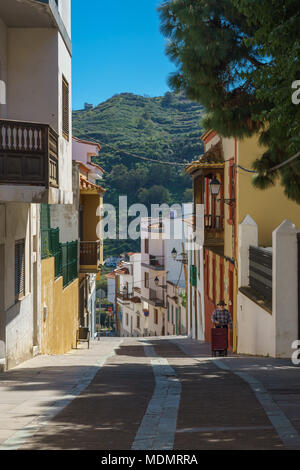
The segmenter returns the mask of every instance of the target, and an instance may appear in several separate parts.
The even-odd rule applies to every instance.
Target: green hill
[[[141,202],[150,207],[151,203],[181,203],[191,200],[191,178],[184,173],[184,166],[179,166],[175,163],[187,163],[193,160],[203,152],[203,147],[200,137],[202,133],[201,124],[203,109],[199,104],[188,101],[183,95],[176,95],[169,93],[162,97],[149,98],[127,93],[123,93],[115,96],[103,103],[89,110],[73,111],[73,132],[75,136],[83,138],[92,138],[102,143],[102,149],[99,158],[95,160],[106,170],[104,185],[107,190],[105,197],[105,202],[117,205],[119,195],[127,195],[129,204]],[[156,160],[174,162],[174,165],[169,165],[144,161],[130,156],[126,152]],[[114,148],[108,147],[103,144],[108,144]]]

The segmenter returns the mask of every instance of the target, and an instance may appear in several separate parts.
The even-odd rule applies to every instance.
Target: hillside
[[[103,144],[112,145],[113,149],[102,144],[100,156],[95,162],[99,163],[106,171],[104,183],[107,190],[105,202],[117,205],[119,195],[128,195],[128,204],[141,202],[150,207],[151,203],[180,203],[191,200],[191,178],[184,174],[184,167],[176,166],[176,162],[188,163],[204,152],[200,137],[202,133],[201,124],[203,109],[199,104],[188,101],[184,96],[167,93],[162,97],[149,98],[127,93],[123,93],[115,96],[103,103],[89,110],[73,111],[73,132],[75,136],[83,138],[93,138]],[[174,162],[174,166],[153,163],[140,160],[128,155],[124,151],[157,160]]]

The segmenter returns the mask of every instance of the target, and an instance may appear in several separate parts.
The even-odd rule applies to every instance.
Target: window
[[[63,76],[62,83],[62,131],[63,135],[66,140],[69,140],[70,125],[69,124],[69,85],[65,78]]]
[[[140,317],[138,314],[136,320],[137,329],[140,329]]]
[[[145,272],[144,283],[145,287],[148,288],[149,288],[149,273],[147,272]]]
[[[128,327],[129,323],[129,317],[127,312],[126,314],[126,324]]]
[[[145,239],[145,254],[149,254],[149,239],[147,239],[149,238]]]
[[[15,242],[15,296],[17,302],[21,296],[22,298],[25,294],[25,241],[24,239]]]
[[[172,304],[172,314],[171,318],[172,320],[172,324],[174,324],[174,307]]]
[[[154,309],[154,322],[157,326],[158,322],[158,310],[156,309]]]
[[[168,301],[167,305],[168,317],[168,323],[170,320],[170,305]]]

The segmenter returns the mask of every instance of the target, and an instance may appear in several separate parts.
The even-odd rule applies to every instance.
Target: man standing
[[[218,328],[228,328],[228,324],[229,326],[232,331],[233,327],[231,316],[229,311],[225,307],[227,306],[223,300],[217,305],[217,309],[214,312],[212,316],[212,321],[215,327]]]

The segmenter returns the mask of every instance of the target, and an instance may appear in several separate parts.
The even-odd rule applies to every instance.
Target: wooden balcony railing
[[[89,242],[81,241],[80,244],[80,265],[83,266],[95,267],[95,269],[98,269],[100,262],[100,258],[101,242],[99,241],[95,241]]]
[[[48,125],[44,124],[7,120],[0,120],[0,183],[9,184],[32,185],[43,186],[47,188],[52,187],[58,187],[59,183],[58,154],[58,134]]]
[[[210,229],[223,230],[224,226],[223,225],[223,216],[209,215],[205,215],[204,218],[204,225],[205,229]]]

